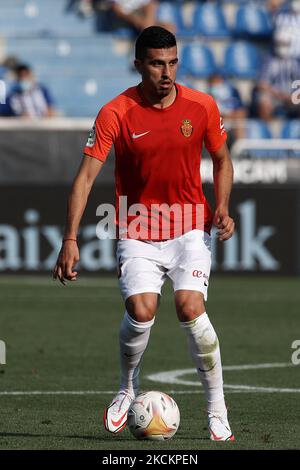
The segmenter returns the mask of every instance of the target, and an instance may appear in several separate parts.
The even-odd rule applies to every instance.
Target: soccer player
[[[103,165],[113,144],[116,152],[116,198],[117,212],[120,196],[127,196],[129,208],[138,203],[148,211],[138,215],[144,235],[136,238],[128,236],[129,229],[120,226],[117,253],[120,286],[125,304],[125,312],[120,329],[120,358],[121,372],[120,389],[104,413],[105,428],[112,433],[118,433],[126,426],[128,407],[138,392],[140,364],[148,343],[151,328],[154,322],[163,283],[168,276],[173,283],[175,307],[180,324],[188,338],[190,352],[205,391],[208,423],[211,440],[234,440],[228,421],[223,389],[222,369],[218,337],[205,310],[211,262],[210,233],[213,222],[218,229],[218,238],[223,241],[228,240],[234,232],[234,221],[229,215],[229,201],[233,176],[232,164],[226,144],[226,132],[215,101],[211,96],[175,83],[178,61],[175,35],[160,27],[152,26],[142,31],[136,42],[136,54],[135,65],[142,79],[140,84],[125,91],[108,103],[100,110],[84,151],[84,158],[70,194],[66,227],[62,246],[53,275],[62,282],[76,280],[77,272],[72,270],[79,258],[76,236],[89,193],[96,177]],[[213,160],[216,208],[213,215],[203,193],[200,174],[201,151],[204,143]],[[169,237],[163,224],[166,211],[155,211],[153,219],[158,218],[152,237],[151,204],[190,208],[191,222],[178,236],[178,217],[169,216]],[[202,224],[196,224],[198,207],[203,207]],[[128,216],[129,227],[134,218],[131,212]]]

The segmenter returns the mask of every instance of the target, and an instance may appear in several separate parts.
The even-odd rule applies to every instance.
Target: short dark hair
[[[31,72],[31,67],[27,64],[25,64],[21,63],[23,64],[18,64],[15,68],[14,70],[16,75],[19,76],[21,73],[26,72]]]
[[[136,59],[142,60],[146,57],[148,48],[161,49],[165,49],[170,48],[176,46],[176,39],[174,35],[169,31],[159,26],[150,26],[142,31],[138,37],[136,41],[135,48],[135,55]]]

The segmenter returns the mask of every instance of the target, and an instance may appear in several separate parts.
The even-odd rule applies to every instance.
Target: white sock
[[[207,402],[207,411],[219,414],[222,414],[226,408],[224,399],[221,357],[218,339],[215,331],[206,313],[203,313],[194,320],[187,322],[181,322],[181,326],[187,333],[188,337],[190,354],[197,368],[197,371],[204,389]]]
[[[152,325],[154,324],[154,317],[151,321],[145,322],[138,322],[131,318],[126,310],[120,329],[120,333],[119,337],[120,341],[120,353],[121,375],[121,381],[120,390],[128,390],[128,392],[134,396],[137,394],[139,386],[139,368],[142,357],[146,349],[148,342]]]

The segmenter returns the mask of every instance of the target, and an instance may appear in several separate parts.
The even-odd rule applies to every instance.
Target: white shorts
[[[117,257],[119,280],[120,287],[124,300],[133,295],[146,292],[161,294],[161,289],[167,277],[171,279],[174,291],[183,289],[202,292],[206,301],[211,264],[211,236],[202,230],[192,230],[179,237],[165,241],[142,241],[131,239],[122,239],[118,241],[117,250]]]

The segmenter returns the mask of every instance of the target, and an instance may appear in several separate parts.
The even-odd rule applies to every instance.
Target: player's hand
[[[79,250],[76,241],[70,240],[66,240],[68,241],[64,241],[57,260],[55,267],[53,271],[53,277],[56,281],[57,277],[64,286],[66,284],[66,280],[73,281],[77,281],[77,272],[72,270],[79,260]]]
[[[217,235],[219,240],[223,241],[227,240],[231,238],[234,232],[235,226],[235,224],[233,220],[228,214],[227,210],[220,208],[218,208],[215,213],[213,222],[214,224],[218,229]]]

